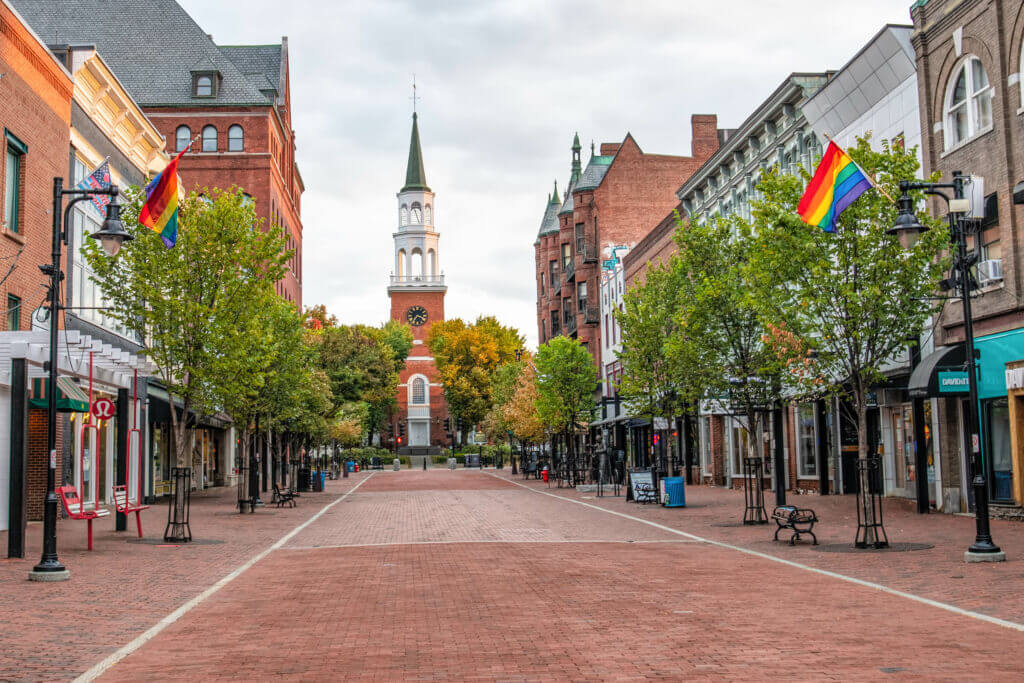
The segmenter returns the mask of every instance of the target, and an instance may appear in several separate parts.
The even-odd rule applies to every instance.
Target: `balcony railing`
[[[577,330],[577,323],[575,315],[571,315],[565,319],[564,324],[566,334],[570,336],[576,334]]]
[[[587,242],[582,245],[582,249],[577,250],[578,255],[582,258],[583,263],[596,263],[599,259],[599,250],[596,244]]]
[[[569,261],[564,267],[565,279],[566,282],[573,282],[575,275],[575,264],[573,261]]]
[[[445,276],[442,274],[438,275],[390,275],[390,285],[434,287],[439,286],[444,286]]]
[[[562,288],[562,283],[560,279],[557,279],[552,287],[554,296],[560,295]]]
[[[598,306],[586,306],[584,309],[584,322],[587,324],[598,324],[600,321],[600,312]]]

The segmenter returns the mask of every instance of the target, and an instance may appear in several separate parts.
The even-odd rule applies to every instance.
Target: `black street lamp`
[[[918,181],[901,181],[896,224],[887,232],[897,236],[905,249],[915,245],[920,233],[929,229],[920,224],[914,214],[914,202],[908,192],[912,190],[922,190],[927,194],[941,197],[947,204],[950,239],[956,250],[953,261],[954,280],[959,286],[964,318],[965,354],[969,393],[969,408],[967,412],[967,430],[970,436],[970,464],[975,503],[976,539],[965,553],[965,559],[970,562],[990,562],[1005,561],[1005,555],[993,541],[990,530],[987,484],[985,478],[979,430],[980,421],[975,349],[970,296],[974,279],[970,269],[977,259],[975,254],[968,254],[966,240],[968,233],[977,233],[978,221],[968,218],[966,214],[970,207],[969,201],[964,198],[964,186],[968,179],[959,172],[954,172],[951,183],[933,183]],[[952,198],[940,190],[953,189]]]
[[[105,253],[112,258],[117,254],[123,242],[134,239],[125,229],[120,218],[120,205],[117,200],[119,190],[115,185],[99,190],[62,189],[63,178],[54,178],[53,191],[53,226],[51,263],[40,265],[40,270],[50,278],[49,293],[49,305],[50,327],[47,400],[48,404],[47,439],[48,466],[47,471],[47,488],[44,504],[43,546],[41,560],[29,574],[29,579],[37,581],[61,581],[69,579],[69,572],[58,560],[56,545],[56,526],[58,499],[56,495],[56,443],[58,335],[59,312],[63,309],[60,299],[60,288],[64,275],[61,269],[62,247],[68,243],[68,234],[63,228],[68,225],[72,206],[97,195],[105,195],[112,198],[106,207],[106,217],[100,230],[90,236],[100,242]],[[65,196],[73,197],[61,213],[61,205]]]

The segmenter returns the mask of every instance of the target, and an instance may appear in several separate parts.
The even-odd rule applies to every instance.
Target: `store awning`
[[[912,398],[927,398],[949,396],[962,396],[968,394],[968,376],[965,366],[964,345],[939,346],[915,367],[908,382],[908,393]]]
[[[89,411],[89,397],[75,382],[71,377],[61,375],[57,379],[58,390],[56,407],[58,412],[74,412],[83,413]],[[32,379],[31,395],[28,403],[33,407],[40,408],[48,408],[48,390],[49,382],[48,378],[37,378]]]

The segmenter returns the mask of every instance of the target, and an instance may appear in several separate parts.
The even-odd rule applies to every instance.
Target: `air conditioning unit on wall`
[[[977,268],[977,276],[979,285],[984,286],[991,283],[1003,280],[1003,275],[1001,259],[990,259],[979,262]]]

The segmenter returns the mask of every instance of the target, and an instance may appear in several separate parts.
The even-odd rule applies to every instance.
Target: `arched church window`
[[[422,377],[418,377],[413,380],[412,387],[412,398],[411,403],[417,405],[422,405],[426,403],[426,382]]]
[[[408,275],[407,269],[408,271],[407,257],[406,253],[404,249],[399,249],[397,257],[398,261],[397,266],[397,274],[404,277]]]
[[[425,224],[430,225],[432,224],[432,209],[431,205],[427,204],[424,211],[424,218]]]
[[[403,204],[400,209],[400,225],[404,226],[408,225],[409,221],[408,210],[407,206]]]
[[[436,277],[437,273],[437,262],[436,253],[434,249],[429,249],[427,256],[427,274],[432,277]]]
[[[424,258],[423,253],[417,246],[411,253],[411,275],[414,277],[422,277],[424,273]]]
[[[413,203],[411,207],[411,223],[415,225],[422,223],[422,212],[421,207],[419,203]]]

